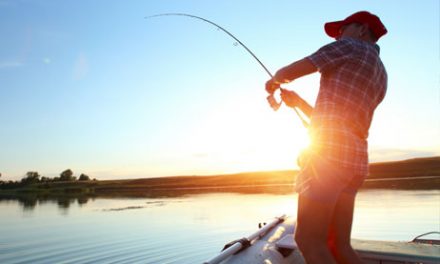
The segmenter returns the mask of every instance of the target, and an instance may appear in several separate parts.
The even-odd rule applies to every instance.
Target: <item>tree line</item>
[[[82,173],[79,177],[76,177],[71,169],[67,169],[61,172],[59,177],[49,178],[51,177],[41,176],[37,171],[31,171],[27,172],[23,178],[19,181],[3,181],[0,179],[0,187],[18,187],[27,185],[32,184],[41,183],[58,182],[89,181],[92,179],[88,175]],[[1,178],[2,174],[0,172],[0,178]]]

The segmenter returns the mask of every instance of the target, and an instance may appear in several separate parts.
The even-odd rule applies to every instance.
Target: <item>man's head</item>
[[[381,37],[387,33],[387,30],[381,21],[377,16],[366,11],[361,11],[351,15],[345,19],[340,21],[329,22],[324,25],[325,32],[331,37],[338,39],[345,36],[350,37],[361,39],[368,41],[375,42]]]

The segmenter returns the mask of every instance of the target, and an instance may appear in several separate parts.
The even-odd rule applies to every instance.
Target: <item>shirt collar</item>
[[[365,44],[373,46],[376,51],[377,51],[379,55],[380,53],[380,46],[378,44],[369,42],[368,41],[364,41],[356,38],[348,37],[342,37],[338,40],[347,39],[349,39],[350,40],[362,42],[363,43],[367,43]]]

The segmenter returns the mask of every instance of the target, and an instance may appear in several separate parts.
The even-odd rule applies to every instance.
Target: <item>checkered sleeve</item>
[[[353,43],[346,39],[342,39],[337,41],[336,41],[324,46],[317,51],[311,55],[307,57],[314,65],[318,68],[319,72],[324,73],[330,70],[334,69],[342,64],[348,60],[352,56],[353,50]]]

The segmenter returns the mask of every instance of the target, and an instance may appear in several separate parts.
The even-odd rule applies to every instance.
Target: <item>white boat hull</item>
[[[211,264],[217,263],[226,264],[286,264],[288,263],[301,264],[305,262],[293,238],[295,229],[295,219],[287,217],[283,222],[274,224],[269,230],[257,238],[252,240],[250,246],[239,252],[229,256],[221,258],[221,261],[205,262]],[[440,245],[425,244],[406,242],[370,241],[353,239],[352,244],[366,264],[392,263],[395,264],[403,263],[408,264],[418,263],[431,264],[440,264]],[[237,247],[236,243],[233,247]]]

